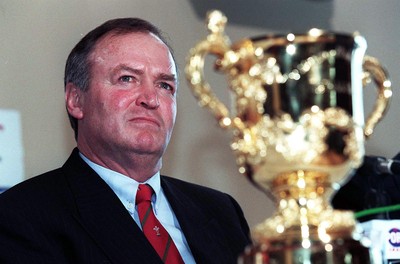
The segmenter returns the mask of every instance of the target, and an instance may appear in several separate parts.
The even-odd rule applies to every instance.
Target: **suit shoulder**
[[[173,185],[177,187],[181,190],[186,190],[192,194],[197,193],[201,193],[209,195],[224,196],[229,196],[229,194],[223,192],[212,188],[193,183],[185,181],[180,179],[174,178],[168,176],[162,175],[162,179],[169,183],[169,184]]]
[[[194,204],[199,210],[212,217],[226,227],[229,226],[233,228],[232,230],[237,230],[232,232],[239,230],[247,242],[245,243],[250,243],[249,234],[249,227],[239,204],[232,196],[226,193],[207,187],[177,179],[165,176],[162,176],[162,182],[163,188],[167,187],[170,197],[175,197],[170,202],[174,205],[178,204],[177,199],[180,205],[185,207],[185,215],[191,208]]]
[[[8,189],[1,194],[0,195],[0,205],[5,204],[9,202],[14,204],[25,203],[29,203],[35,201],[46,200],[50,200],[54,195],[54,197],[62,195],[61,189],[65,187],[66,182],[61,168],[56,169],[34,177],[28,179]]]
[[[231,208],[235,208],[235,210],[241,211],[240,206],[236,200],[229,194],[215,189],[197,184],[174,178],[166,176],[162,176],[162,181],[166,182],[167,187],[175,192],[178,191],[199,204],[206,205],[210,208],[214,207],[216,208],[220,208],[222,207],[226,209]]]

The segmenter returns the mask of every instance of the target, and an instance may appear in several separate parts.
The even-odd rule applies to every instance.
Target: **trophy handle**
[[[373,109],[371,114],[367,118],[364,130],[364,134],[367,139],[372,133],[374,129],[377,124],[383,117],[389,105],[389,101],[392,95],[391,82],[388,77],[387,73],[376,58],[368,56],[365,56],[363,64],[363,69],[364,73],[363,84],[364,86],[371,81],[371,77],[377,86],[378,92],[376,101]]]
[[[228,108],[221,102],[213,92],[209,84],[205,79],[204,74],[204,59],[209,54],[214,55],[220,60],[224,57],[225,53],[230,50],[230,39],[224,34],[224,30],[227,20],[227,19],[220,11],[214,10],[207,13],[207,27],[210,33],[206,38],[198,43],[195,47],[190,50],[185,70],[186,76],[195,98],[198,100],[200,105],[209,109],[218,121],[220,126],[227,129],[232,123],[232,122]]]

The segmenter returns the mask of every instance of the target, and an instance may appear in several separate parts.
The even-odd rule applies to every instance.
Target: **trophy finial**
[[[227,23],[227,18],[221,11],[217,10],[212,10],[208,12],[207,17],[207,26],[209,30],[213,33],[220,33],[224,31],[226,23]]]

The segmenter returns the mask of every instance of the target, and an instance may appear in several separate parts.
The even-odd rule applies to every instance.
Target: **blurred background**
[[[65,60],[71,49],[88,31],[109,19],[119,17],[140,17],[151,21],[164,31],[175,52],[176,59],[181,71],[178,99],[178,115],[174,135],[164,160],[162,173],[227,192],[239,201],[251,227],[273,213],[273,203],[268,197],[253,187],[238,173],[233,154],[229,147],[231,134],[221,129],[208,111],[199,107],[184,78],[183,70],[189,49],[208,34],[205,25],[206,11],[219,8],[228,18],[226,32],[233,43],[247,37],[273,33],[304,32],[313,27],[350,34],[357,31],[366,38],[368,45],[367,54],[378,58],[388,71],[391,77],[394,93],[390,108],[385,118],[377,127],[374,134],[366,143],[366,154],[393,157],[400,149],[398,130],[400,131],[399,113],[400,57],[398,49],[400,41],[400,0],[377,1],[373,0],[232,0],[113,0],[0,0],[0,110],[13,110],[19,113],[21,121],[21,139],[23,151],[23,178],[28,178],[62,165],[75,145],[72,130],[69,126],[63,100],[63,74]],[[223,101],[228,102],[229,95],[224,76],[212,72],[211,57],[205,74],[214,88]],[[365,87],[365,115],[371,111],[376,94],[375,87]],[[7,144],[3,141],[0,145],[0,153],[7,150]]]

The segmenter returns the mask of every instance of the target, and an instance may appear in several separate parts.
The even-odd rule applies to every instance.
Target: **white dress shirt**
[[[176,217],[161,187],[160,178],[160,173],[158,172],[145,182],[144,183],[149,185],[153,188],[155,195],[152,196],[152,205],[155,215],[168,232],[173,240],[183,259],[186,264],[196,263],[194,259],[187,242]],[[85,162],[108,184],[118,197],[138,226],[141,227],[139,218],[135,203],[135,198],[139,183],[133,179],[124,175],[99,165],[91,161],[81,153],[79,154]]]

